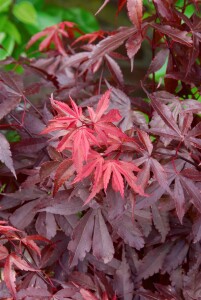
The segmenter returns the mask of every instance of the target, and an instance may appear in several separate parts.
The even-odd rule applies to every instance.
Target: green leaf
[[[48,27],[61,22],[62,20],[62,18],[60,14],[58,14],[54,15],[54,16],[41,11],[39,11],[38,14],[38,30],[40,31],[47,27]]]
[[[14,23],[13,23],[8,20],[7,20],[4,26],[4,30],[9,36],[13,37],[15,41],[19,44],[21,43],[21,36],[17,28]]]
[[[0,186],[0,193],[3,193],[5,189],[7,184],[6,183]]]
[[[89,12],[83,9],[79,8],[70,8],[68,9],[63,11],[63,20],[66,20],[74,22],[79,25],[79,28],[86,33],[93,32],[99,30],[99,25],[95,17]]]
[[[12,0],[0,0],[0,12],[3,12],[7,11],[9,7],[12,2]]]
[[[7,21],[7,16],[1,15],[0,18],[1,22],[0,20],[0,32],[4,32],[4,28],[5,24]]]
[[[5,135],[7,140],[11,143],[12,142],[17,142],[21,140],[21,138],[17,131],[13,130],[8,130]]]
[[[195,12],[195,8],[193,4],[189,5],[188,5],[185,10],[184,14],[189,18],[191,18],[191,17]]]
[[[36,25],[37,23],[37,13],[32,3],[31,3],[27,1],[24,1],[14,5],[13,12],[14,16],[20,21],[26,24],[31,24]]]
[[[15,44],[15,40],[10,36],[5,36],[3,40],[2,41],[1,43],[1,36],[0,39],[0,44],[2,48],[0,50],[0,60],[2,60],[11,55],[13,51]]]

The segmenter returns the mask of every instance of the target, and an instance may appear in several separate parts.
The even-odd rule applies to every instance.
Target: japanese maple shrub
[[[1,166],[0,231],[1,235],[0,252],[0,264],[1,270],[0,293],[1,299],[17,299],[132,300],[165,299],[188,300],[201,298],[201,243],[201,124],[200,120],[201,106],[200,91],[201,87],[200,46],[201,38],[200,1],[155,0],[151,1],[133,0],[120,0],[117,5],[117,14],[127,11],[130,26],[117,28],[111,32],[102,30],[84,35],[75,23],[66,21],[47,28],[33,36],[26,47],[30,47],[40,39],[39,50],[42,54],[37,58],[20,58],[17,62],[10,58],[2,62],[0,74],[0,154]],[[142,77],[133,82],[126,79],[121,65],[131,67],[130,78],[136,76],[135,56],[149,46],[151,57],[146,71]],[[104,7],[111,4],[106,0],[98,12],[104,13]]]

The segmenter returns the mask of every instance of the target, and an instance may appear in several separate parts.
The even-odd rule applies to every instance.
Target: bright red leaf
[[[43,51],[50,48],[50,45],[53,44],[60,54],[66,56],[66,52],[61,37],[69,38],[70,39],[74,38],[75,31],[81,33],[81,31],[77,28],[75,23],[66,21],[46,28],[42,31],[34,35],[30,40],[27,45],[27,48],[31,47],[33,44],[37,42],[40,38],[45,37],[45,39],[40,43],[39,47],[39,51]]]

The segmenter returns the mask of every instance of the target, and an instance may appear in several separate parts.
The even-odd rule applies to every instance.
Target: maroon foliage
[[[117,6],[117,15],[125,8],[131,27],[120,27],[111,32],[102,30],[75,38],[75,33],[80,31],[76,24],[66,21],[48,28],[32,37],[27,47],[31,47],[38,39],[43,38],[38,49],[43,52],[39,58],[20,58],[17,62],[11,59],[2,62],[0,74],[0,243],[0,266],[1,270],[0,297],[14,300],[31,299],[114,300],[142,300],[155,299],[196,300],[201,298],[200,272],[201,256],[201,127],[200,117],[201,109],[200,96],[201,84],[200,49],[201,35],[198,11],[199,1],[188,0],[183,3],[173,0],[153,0],[151,10],[140,0],[119,0]],[[150,49],[151,57],[143,78],[127,81],[120,60],[130,69],[129,59],[133,70],[131,76],[136,77],[138,70],[135,61],[145,46]],[[19,64],[24,72],[17,76],[15,69]],[[14,71],[6,71],[5,65],[14,66]],[[105,0],[99,11],[103,9],[111,1]],[[164,72],[158,79],[158,72],[163,66]],[[8,137],[13,131],[18,139]],[[189,6],[194,11],[189,18]]]

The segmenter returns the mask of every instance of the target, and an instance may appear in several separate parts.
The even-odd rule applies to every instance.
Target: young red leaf
[[[20,230],[18,230],[18,229],[11,226],[4,225],[8,223],[5,221],[0,221],[0,232],[1,234],[5,234],[13,231],[13,232],[15,231],[20,232]]]
[[[41,256],[41,251],[40,249],[34,241],[42,241],[47,243],[51,243],[49,242],[51,241],[46,238],[42,236],[38,235],[28,235],[30,236],[26,236],[26,237],[21,239],[21,242],[25,245],[27,246],[34,251],[40,256]]]
[[[21,270],[36,272],[37,271],[36,269],[31,267],[29,264],[14,253],[13,253],[9,255],[6,260],[3,272],[5,281],[7,286],[11,292],[14,297],[15,297],[16,293],[16,288],[15,281],[16,277],[15,272],[13,266],[14,265]]]
[[[9,254],[9,253],[6,247],[0,244],[0,260],[2,260],[6,258]]]
[[[27,48],[29,48],[35,43],[42,37],[46,36],[46,38],[40,43],[39,48],[40,51],[43,51],[49,48],[52,43],[56,46],[55,47],[61,55],[66,56],[66,52],[63,45],[61,37],[62,36],[66,38],[72,38],[74,37],[74,33],[77,32],[81,33],[81,32],[75,25],[75,23],[65,21],[58,24],[45,28],[43,31],[36,34],[31,38],[27,45]]]
[[[81,290],[80,288],[80,293],[82,296],[84,300],[98,300],[98,298],[92,294],[92,293],[87,290],[82,288]]]
[[[101,39],[105,38],[108,33],[107,31],[100,30],[92,33],[88,33],[83,35],[79,37],[74,41],[72,45],[74,45],[79,42],[83,42],[88,41],[87,44],[91,44],[97,40],[97,39]]]
[[[104,172],[103,176],[104,190],[106,191],[110,178],[112,178],[112,186],[115,191],[119,191],[122,197],[124,196],[124,184],[122,175],[124,176],[126,180],[133,190],[137,192],[137,193],[144,194],[142,189],[141,187],[136,185],[135,183],[137,178],[134,176],[133,171],[139,171],[139,169],[133,164],[128,162],[113,160],[109,160],[104,162],[103,171]]]

